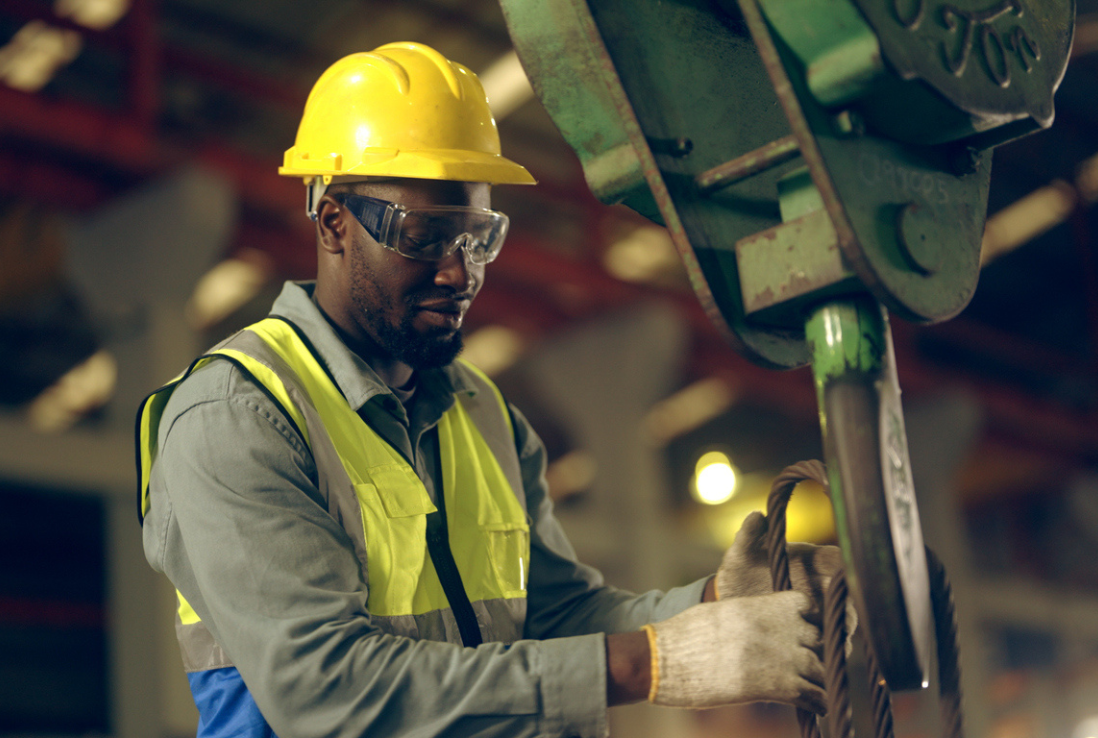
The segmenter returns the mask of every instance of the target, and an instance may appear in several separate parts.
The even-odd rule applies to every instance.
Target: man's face
[[[461,327],[465,314],[483,283],[485,266],[470,263],[462,249],[436,262],[409,259],[378,244],[349,213],[345,212],[352,236],[348,254],[350,298],[355,319],[372,340],[392,356],[416,370],[448,365],[462,350]],[[488,184],[407,179],[381,183],[370,188],[369,196],[413,207],[452,205],[490,208],[490,193]]]

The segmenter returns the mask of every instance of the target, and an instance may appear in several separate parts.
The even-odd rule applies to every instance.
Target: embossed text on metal
[[[1064,73],[1070,49],[1075,0],[854,0],[880,39],[883,56],[904,79],[922,79],[960,109],[995,123],[1030,116],[1044,127],[1052,122],[1052,96]]]

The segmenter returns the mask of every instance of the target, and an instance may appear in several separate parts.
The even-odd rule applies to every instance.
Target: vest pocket
[[[423,484],[409,467],[397,464],[370,467],[368,473],[372,484],[357,484],[356,489],[360,487],[374,487],[388,518],[399,518],[429,514],[437,509],[431,500]]]
[[[525,523],[490,523],[481,526],[487,541],[489,557],[496,578],[504,598],[525,597],[528,578],[528,570],[530,553],[529,528]]]

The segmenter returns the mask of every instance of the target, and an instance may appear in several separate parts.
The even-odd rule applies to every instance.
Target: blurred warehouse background
[[[487,370],[533,421],[550,449],[552,495],[581,556],[625,587],[671,586],[711,572],[748,510],[762,506],[771,478],[785,465],[821,454],[810,373],[765,371],[736,356],[707,324],[666,233],[625,209],[600,205],[587,191],[579,164],[529,89],[494,0],[2,0],[0,24],[0,736],[85,735],[150,738],[193,735],[195,721],[172,632],[173,593],[145,564],[135,515],[132,428],[137,402],[206,346],[263,315],[284,279],[311,279],[316,256],[300,183],[275,175],[313,81],[334,59],[396,40],[421,40],[483,75],[508,156],[526,165],[541,182],[536,188],[497,188],[493,205],[511,215],[513,232],[467,322],[467,357]],[[1098,0],[1080,0],[1074,55],[1059,93],[1053,129],[996,150],[980,286],[971,305],[954,320],[930,328],[893,323],[925,536],[949,565],[957,593],[971,735],[992,738],[1092,738],[1098,734],[1098,147]],[[641,707],[613,712],[617,736],[796,735],[790,712],[766,706],[683,715]],[[825,496],[810,489],[794,499],[790,537],[824,542],[832,536]],[[898,736],[917,738],[934,733],[934,703],[924,694],[897,698]]]

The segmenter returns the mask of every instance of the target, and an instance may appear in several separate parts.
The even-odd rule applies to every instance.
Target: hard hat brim
[[[500,155],[464,150],[445,150],[413,151],[389,149],[366,149],[358,162],[342,162],[342,157],[330,155],[312,155],[308,152],[298,152],[294,146],[286,152],[284,165],[278,169],[280,175],[310,179],[316,176],[375,176],[472,182],[483,182],[496,185],[532,185],[537,183],[533,176],[522,166]]]

